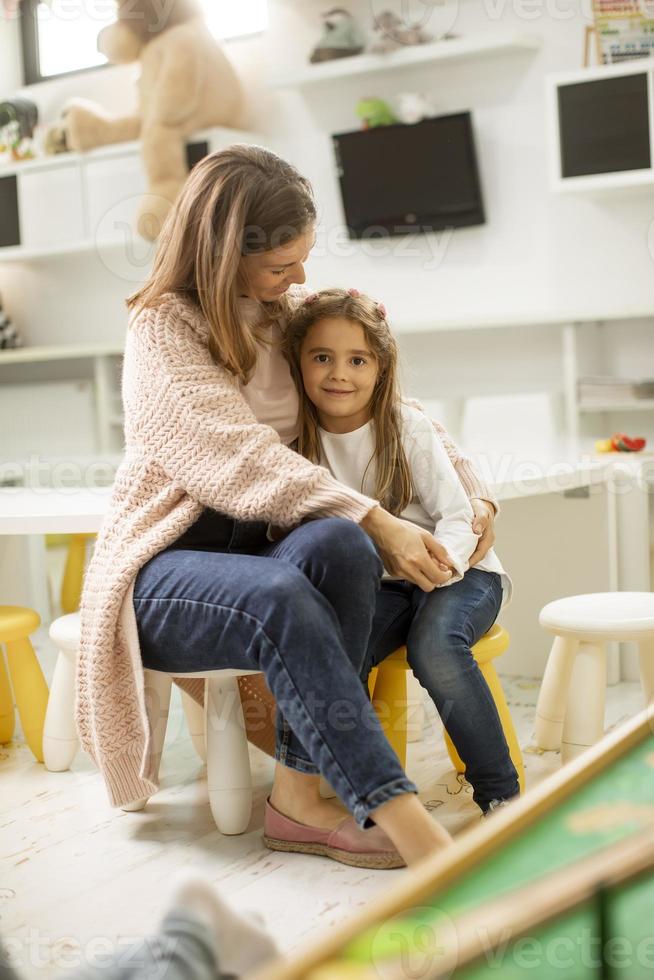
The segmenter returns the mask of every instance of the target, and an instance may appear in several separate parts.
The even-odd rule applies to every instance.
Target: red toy
[[[623,433],[617,433],[612,438],[596,441],[595,448],[597,452],[638,452],[643,450],[646,446],[647,442],[645,438],[641,437],[631,437]]]

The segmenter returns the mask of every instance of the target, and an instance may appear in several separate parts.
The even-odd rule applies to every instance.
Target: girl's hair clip
[[[386,309],[383,303],[376,303],[376,309],[380,319],[386,319],[387,314]]]
[[[357,298],[361,295],[359,291],[355,288],[349,288],[347,291],[348,295],[353,298]]]
[[[306,296],[304,300],[304,305],[310,305],[318,300],[318,294],[314,292]]]

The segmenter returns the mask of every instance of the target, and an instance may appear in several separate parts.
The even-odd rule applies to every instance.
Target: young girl
[[[479,540],[473,532],[473,510],[444,449],[424,413],[401,402],[397,378],[397,349],[382,305],[354,290],[328,289],[308,296],[289,321],[284,346],[303,402],[298,449],[307,458],[328,468],[337,480],[380,501],[387,511],[431,532],[448,553],[450,568],[437,588],[425,592],[419,583],[383,575],[363,676],[401,645],[406,644],[409,664],[423,687],[428,691],[460,755],[477,803],[485,814],[519,793],[518,781],[492,697],[470,649],[490,628],[511,591],[510,581],[492,549],[472,569],[468,564]]]

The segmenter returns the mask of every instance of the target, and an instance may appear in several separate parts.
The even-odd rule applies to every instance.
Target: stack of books
[[[637,380],[623,379],[607,376],[581,377],[578,382],[578,393],[579,401],[584,404],[620,402],[619,403],[644,399],[654,399],[654,379],[643,379]]]

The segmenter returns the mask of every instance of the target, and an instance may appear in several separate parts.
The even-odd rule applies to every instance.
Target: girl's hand
[[[390,574],[408,580],[426,592],[431,592],[435,587],[448,581],[452,576],[452,571],[448,564],[449,557],[445,548],[428,532],[408,522],[395,517],[380,507],[371,510],[361,522],[361,526],[370,536],[376,545],[385,567]]]
[[[482,560],[492,546],[495,540],[494,524],[495,516],[495,510],[489,502],[479,498],[471,498],[471,503],[474,512],[473,527],[474,532],[481,535],[476,548],[469,560],[469,566],[472,567]]]

